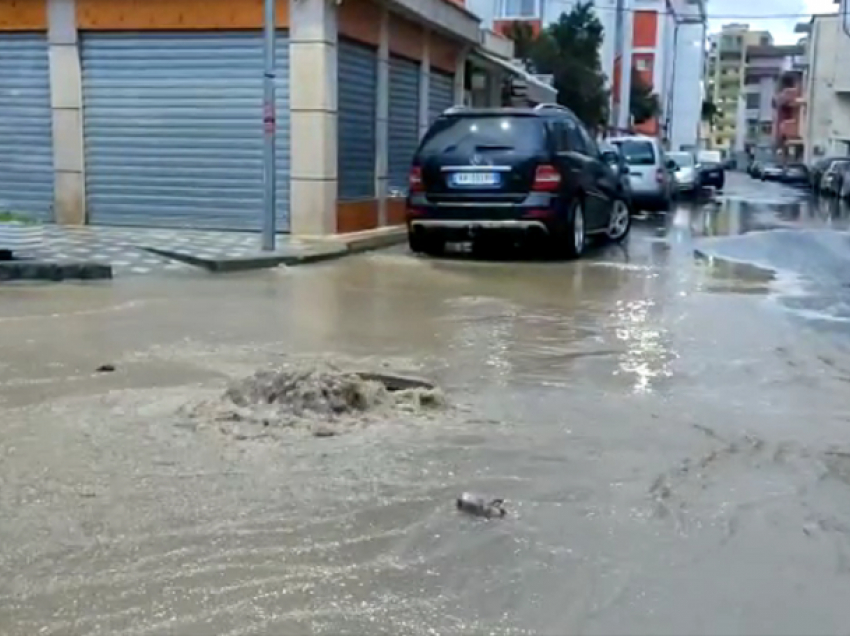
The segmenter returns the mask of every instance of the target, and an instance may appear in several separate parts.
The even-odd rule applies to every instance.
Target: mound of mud
[[[259,371],[248,377],[231,382],[220,397],[191,407],[188,414],[200,423],[217,423],[222,431],[243,438],[274,435],[282,429],[307,429],[316,436],[333,436],[355,427],[400,416],[411,418],[427,416],[447,406],[444,393],[425,380],[396,374],[345,370],[323,364],[306,364]]]

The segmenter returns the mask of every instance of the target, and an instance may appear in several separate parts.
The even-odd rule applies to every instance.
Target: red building
[[[774,118],[773,127],[776,146],[785,161],[801,161],[804,153],[801,125],[802,97],[802,72],[794,70],[783,72],[777,84],[777,92],[774,98]]]

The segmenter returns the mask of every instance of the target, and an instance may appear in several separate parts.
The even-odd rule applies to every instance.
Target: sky
[[[734,22],[749,23],[752,30],[770,30],[777,44],[794,44],[802,35],[794,33],[795,24],[808,21],[808,15],[815,13],[835,13],[839,6],[832,0],[744,0],[707,0],[708,17],[710,21],[709,26],[711,32],[719,31],[723,24]]]

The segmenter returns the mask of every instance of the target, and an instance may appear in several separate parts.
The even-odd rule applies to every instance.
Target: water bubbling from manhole
[[[379,420],[386,420],[402,414],[408,417],[420,417],[448,407],[443,392],[427,380],[383,371],[379,372],[346,370],[322,363],[300,363],[273,369],[259,371],[248,377],[232,381],[218,398],[190,406],[187,414],[198,423],[217,423],[221,431],[242,439],[273,436],[282,429],[307,429],[316,437],[330,437]]]

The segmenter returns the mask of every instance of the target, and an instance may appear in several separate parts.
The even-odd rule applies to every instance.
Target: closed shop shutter
[[[91,223],[184,228],[258,230],[261,226],[263,186],[262,171],[263,141],[262,108],[262,34],[258,32],[129,33],[86,33],[82,40],[88,211]],[[289,57],[288,34],[281,33],[277,44],[277,224],[280,231],[288,230],[289,190]]]
[[[394,56],[390,58],[389,80],[389,91],[388,180],[390,188],[406,189],[411,161],[419,143],[419,106],[420,64]]]
[[[338,47],[338,192],[340,201],[375,198],[376,111],[377,55],[375,50],[366,46],[347,41],[341,40]]]
[[[53,151],[48,52],[46,39],[43,34],[20,34],[0,33],[0,211],[11,211],[26,214],[43,221],[51,221],[54,197]]]
[[[432,67],[430,74],[429,89],[429,107],[430,121],[432,122],[444,111],[454,105],[454,80],[453,76],[436,70]]]

